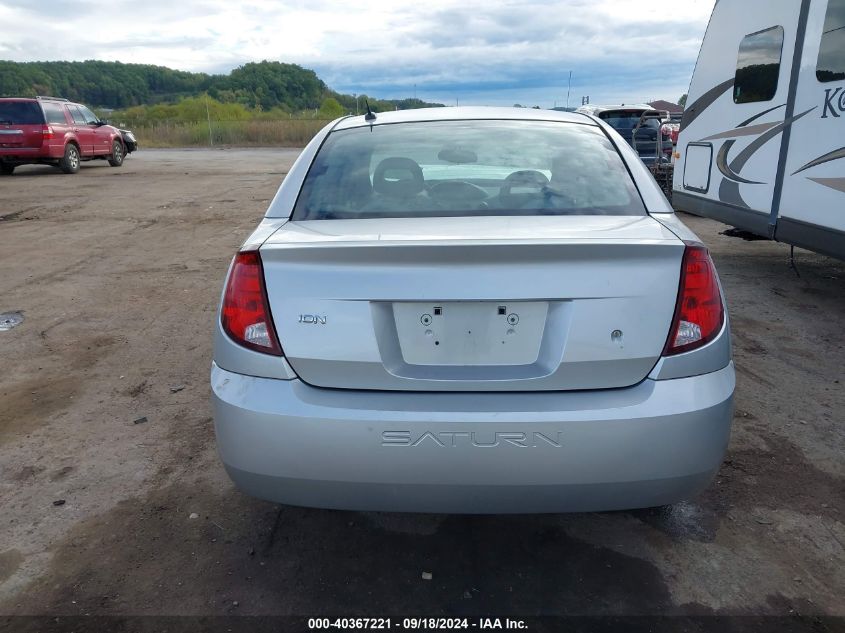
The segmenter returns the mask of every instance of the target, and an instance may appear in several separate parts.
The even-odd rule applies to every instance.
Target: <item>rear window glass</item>
[[[816,73],[819,82],[845,81],[845,0],[829,0],[821,41]]]
[[[633,111],[624,111],[622,112],[605,112],[599,114],[599,118],[607,123],[616,130],[633,130],[637,125],[641,119],[642,113]],[[660,122],[656,119],[646,119],[642,126],[654,129],[660,128]]]
[[[66,122],[64,111],[64,107],[62,105],[53,103],[43,103],[43,107],[48,123],[57,124],[65,124]]]
[[[780,25],[747,36],[740,43],[734,87],[734,101],[738,104],[769,101],[773,99],[777,91],[784,37],[784,29]]]
[[[318,153],[305,180],[292,217],[297,220],[397,217],[521,215],[645,215],[645,209],[631,178],[615,148],[598,127],[568,123],[487,120],[407,123],[348,129],[331,133]]]
[[[41,110],[37,102],[31,101],[0,101],[0,123],[15,125],[44,124],[44,118]]]

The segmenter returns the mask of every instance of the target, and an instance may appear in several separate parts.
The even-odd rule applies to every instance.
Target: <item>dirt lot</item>
[[[86,163],[78,176],[64,176],[49,167],[25,167],[0,181],[0,313],[21,310],[26,321],[0,338],[0,614],[299,614],[420,615],[493,613],[508,614],[845,614],[845,419],[845,333],[845,264],[804,251],[796,251],[798,274],[789,266],[787,246],[722,236],[724,225],[693,217],[684,217],[712,249],[730,302],[738,377],[737,409],[730,449],[715,483],[702,497],[665,510],[558,516],[467,517],[334,512],[282,507],[248,498],[233,489],[216,458],[209,399],[212,324],[223,275],[233,252],[257,222],[297,153],[293,150],[148,150],[129,157],[121,169]]]

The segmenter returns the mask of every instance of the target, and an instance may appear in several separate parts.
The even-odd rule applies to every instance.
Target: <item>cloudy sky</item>
[[[241,0],[0,0],[0,58],[17,61],[96,59],[155,64],[186,70],[224,73],[245,62],[266,59],[297,63],[315,70],[329,86],[344,93],[363,92],[386,99],[413,96],[445,103],[504,105],[516,103],[546,107],[566,104],[569,70],[573,72],[570,103],[580,105],[582,95],[589,95],[593,103],[631,102],[662,98],[674,101],[686,91],[714,0],[675,0],[669,3],[637,3],[624,0],[569,0],[524,2],[485,0],[357,0]]]

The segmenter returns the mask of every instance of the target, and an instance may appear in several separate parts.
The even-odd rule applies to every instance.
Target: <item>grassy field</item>
[[[204,122],[168,122],[125,125],[134,132],[142,147],[150,148],[161,147],[204,147],[222,145],[259,147],[264,146],[301,147],[308,143],[311,139],[328,121],[319,119],[282,119],[276,120],[220,121]]]

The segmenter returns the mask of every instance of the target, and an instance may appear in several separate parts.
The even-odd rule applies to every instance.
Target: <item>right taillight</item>
[[[700,347],[713,340],[721,331],[724,321],[724,308],[714,265],[706,248],[698,245],[687,245],[683,257],[677,302],[669,337],[664,352],[664,357],[690,351]]]
[[[41,131],[43,140],[50,140],[54,139],[54,132],[51,127],[44,125]]]
[[[221,312],[221,323],[224,330],[233,340],[245,347],[264,353],[281,356],[282,351],[277,338],[268,302],[261,259],[257,251],[238,252],[233,262],[224,294]]]

